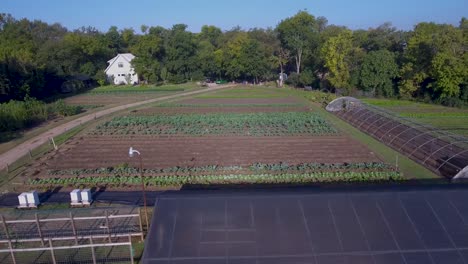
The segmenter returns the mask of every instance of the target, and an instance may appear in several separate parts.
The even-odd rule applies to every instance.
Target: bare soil
[[[43,171],[49,169],[91,168],[114,167],[125,162],[134,168],[139,166],[139,158],[128,158],[128,150],[130,146],[139,150],[142,154],[144,168],[152,169],[179,166],[202,166],[209,165],[230,166],[237,165],[246,166],[256,162],[269,163],[285,162],[291,164],[297,164],[307,162],[328,163],[381,162],[379,158],[362,144],[348,137],[342,136],[320,136],[244,137],[240,136],[234,137],[213,136],[205,137],[160,137],[146,136],[124,137],[102,136],[87,136],[69,142],[56,152],[51,153],[39,162],[35,170]]]

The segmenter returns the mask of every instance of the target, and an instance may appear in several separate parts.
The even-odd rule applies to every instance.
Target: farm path
[[[126,109],[150,103],[174,99],[180,97],[198,94],[218,90],[235,86],[235,84],[228,84],[230,85],[225,85],[213,87],[207,87],[209,88],[194,91],[161,97],[138,102],[122,105],[107,109],[78,118],[66,123],[49,130],[39,135],[24,142],[4,153],[0,154],[0,170],[6,169],[7,165],[11,164],[23,156],[27,155],[29,151],[45,143],[50,139],[66,132],[82,124],[92,120],[98,118]]]

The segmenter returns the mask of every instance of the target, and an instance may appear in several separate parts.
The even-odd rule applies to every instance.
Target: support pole
[[[398,171],[399,165],[398,160],[399,162],[399,157],[397,153],[396,158],[396,168]]]
[[[129,235],[128,237],[130,245],[129,244],[130,256],[130,260],[131,264],[134,264],[134,254],[132,244],[131,236]]]
[[[44,238],[43,237],[41,228],[40,223],[37,212],[35,215],[36,224],[38,231],[39,236],[41,240],[41,245],[44,246],[45,246],[44,242]]]
[[[106,209],[105,213],[105,217],[107,230],[108,235],[109,243],[112,243],[110,229],[110,224],[108,215],[108,211]]]
[[[70,218],[70,222],[72,227],[73,235],[75,238],[75,244],[78,245],[78,241],[76,228],[74,220],[72,213],[71,211],[69,214]]]
[[[140,174],[142,185],[143,198],[145,215],[146,225],[146,232],[149,232],[149,222],[148,217],[147,202],[146,195],[145,184],[143,174],[143,165],[142,158],[141,154],[139,154],[140,162]]]
[[[16,264],[16,259],[14,254],[13,247],[11,241],[12,240],[8,240],[8,244],[10,251],[10,253],[12,261],[13,264]]]
[[[55,264],[57,263],[56,260],[53,246],[52,241],[53,240],[49,239],[49,246],[51,254],[52,259],[52,263]]]
[[[54,139],[52,136],[51,140],[53,144],[55,150],[57,150],[58,149],[56,144],[55,143]]]
[[[141,242],[145,241],[144,240],[144,232],[142,223],[141,210],[139,206],[138,209],[138,214],[139,224],[141,235]]]
[[[8,240],[8,244],[10,251],[11,256],[13,264],[16,264],[16,259],[14,254],[12,245],[8,229],[6,221],[3,215],[1,215],[1,217],[5,233],[6,237]]]
[[[91,247],[91,251],[93,264],[96,264],[97,263],[96,258],[95,252],[93,244],[93,240],[91,236],[89,239],[89,240]]]

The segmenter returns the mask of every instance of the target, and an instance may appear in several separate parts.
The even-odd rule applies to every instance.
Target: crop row
[[[453,118],[468,118],[468,112],[436,112],[420,113],[416,113],[406,112],[404,113],[399,113],[399,115],[403,117],[414,118],[438,118],[442,117]]]
[[[199,184],[203,185],[214,184],[268,184],[291,183],[321,183],[344,182],[364,182],[387,181],[402,181],[406,179],[395,171],[388,171],[380,172],[376,171],[366,172],[337,172],[321,172],[302,174],[287,173],[285,174],[265,174],[243,175],[217,175],[173,176],[164,176],[144,177],[145,184],[148,186],[169,186],[194,185]],[[102,176],[98,177],[83,177],[38,179],[30,180],[28,184],[35,185],[66,185],[70,186],[77,185],[84,185],[88,186],[105,185],[120,186],[141,184],[141,179],[137,176]]]
[[[259,103],[243,104],[227,103],[223,104],[217,103],[210,103],[192,104],[186,103],[188,104],[172,103],[159,103],[153,106],[154,107],[180,107],[195,108],[216,107],[290,107],[305,106],[305,104],[300,102],[296,103]]]
[[[301,134],[312,134],[316,135],[337,133],[336,129],[331,126],[323,117],[315,113],[293,112],[286,112],[282,113],[230,113],[196,114],[162,115],[148,116],[129,116],[117,117],[100,125],[94,130],[93,134],[163,134],[167,135],[174,134],[204,135],[240,134],[257,136],[268,135]]]
[[[338,163],[334,164],[316,163],[303,163],[292,165],[281,162],[272,164],[260,163],[255,163],[249,166],[227,166],[209,165],[197,167],[182,166],[178,166],[156,169],[144,169],[144,174],[149,175],[165,173],[168,174],[191,173],[208,172],[228,172],[233,171],[248,170],[255,173],[262,172],[305,172],[331,170],[378,170],[391,169],[391,166],[384,163],[377,162],[349,163]],[[127,163],[116,167],[112,167],[92,169],[76,169],[54,170],[49,170],[48,175],[72,175],[76,176],[87,175],[134,175],[139,172],[137,168],[129,167]]]

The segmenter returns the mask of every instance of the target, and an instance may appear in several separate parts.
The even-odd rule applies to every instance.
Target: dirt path
[[[224,86],[210,87],[205,89],[172,95],[157,98],[118,106],[87,115],[81,117],[56,127],[24,142],[12,149],[0,155],[0,170],[6,169],[7,165],[11,164],[23,156],[27,155],[29,151],[34,149],[47,142],[50,138],[55,137],[80,125],[87,122],[107,115],[113,113],[133,107],[155,102],[163,101],[177,98],[179,97],[193,95],[217,90],[235,86],[236,85],[222,85]]]

